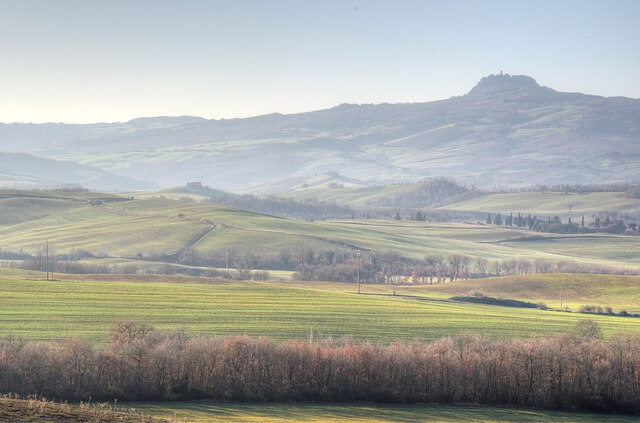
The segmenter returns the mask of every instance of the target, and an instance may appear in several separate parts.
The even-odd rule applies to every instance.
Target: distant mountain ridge
[[[22,189],[45,188],[57,188],[72,184],[77,184],[90,189],[105,191],[115,191],[130,190],[153,189],[153,184],[141,182],[127,177],[113,174],[101,169],[70,162],[61,161],[38,157],[23,153],[0,153],[0,188],[15,188]]]
[[[467,95],[425,103],[361,105],[343,104],[330,109],[289,115],[273,114],[242,119],[210,120],[190,116],[141,118],[122,123],[102,123],[87,125],[41,124],[0,124],[0,151],[20,152],[97,167],[111,173],[164,186],[182,185],[187,181],[201,181],[209,186],[243,192],[287,190],[325,174],[337,172],[357,184],[366,185],[415,181],[435,177],[448,177],[465,184],[483,187],[570,183],[597,183],[634,180],[640,173],[640,100],[620,97],[609,98],[577,93],[564,93],[540,86],[529,76],[500,74],[484,77]]]

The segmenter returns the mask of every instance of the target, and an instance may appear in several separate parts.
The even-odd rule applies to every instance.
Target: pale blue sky
[[[197,115],[209,118],[231,118],[276,112],[291,113],[330,107],[340,103],[419,102],[464,94],[484,75],[501,71],[532,76],[541,84],[562,91],[575,91],[611,96],[640,97],[640,1],[366,1],[360,0],[230,1],[114,1],[0,0],[0,121],[69,122],[123,121],[135,117],[161,115]]]

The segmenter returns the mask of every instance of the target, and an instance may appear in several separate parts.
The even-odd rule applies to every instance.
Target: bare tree
[[[236,271],[236,279],[241,280],[248,280],[252,279],[253,271],[255,267],[255,260],[252,256],[248,255],[244,255],[233,259],[233,265]]]

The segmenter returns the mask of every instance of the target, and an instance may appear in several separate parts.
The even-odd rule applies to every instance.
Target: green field
[[[405,295],[417,295],[432,298],[449,298],[453,296],[466,295],[472,290],[481,290],[486,296],[523,300],[536,303],[543,302],[550,307],[560,309],[560,298],[564,307],[569,307],[574,311],[583,305],[597,305],[603,307],[611,306],[615,311],[626,310],[630,312],[640,312],[640,277],[636,276],[603,275],[593,274],[534,274],[532,275],[508,276],[492,278],[463,280],[451,283],[422,286],[405,286],[397,289],[397,293]]]
[[[570,235],[547,234],[515,229],[497,228],[479,224],[368,220],[346,220],[319,222],[298,221],[263,215],[211,204],[187,203],[165,199],[151,199],[93,204],[76,199],[46,198],[25,198],[16,193],[14,197],[0,198],[0,215],[13,216],[0,226],[0,248],[4,251],[33,253],[48,240],[57,253],[85,250],[106,259],[140,260],[140,268],[153,267],[147,260],[192,250],[202,257],[223,253],[267,255],[285,251],[293,252],[302,246],[315,250],[360,249],[375,251],[396,252],[404,256],[421,259],[426,255],[444,255],[459,254],[491,260],[507,258],[543,258],[551,260],[566,260],[595,265],[640,268],[640,237],[600,234]]]
[[[0,281],[0,327],[2,333],[48,342],[71,336],[86,337],[97,343],[104,343],[112,326],[120,320],[134,320],[149,323],[160,329],[182,328],[194,334],[268,336],[276,339],[305,338],[313,332],[314,337],[350,337],[354,339],[387,343],[395,340],[432,339],[453,335],[465,331],[474,331],[497,337],[527,337],[535,334],[542,336],[570,330],[585,315],[570,313],[459,303],[439,299],[394,297],[389,295],[389,286],[364,286],[364,296],[345,289],[345,284],[261,283],[230,283],[201,278],[132,275],[129,281],[92,281],[80,280],[50,281],[36,280],[32,277],[3,277]],[[606,337],[619,331],[640,330],[640,319],[604,316],[587,316],[600,324]]]
[[[145,414],[167,419],[192,422],[265,422],[276,423],[300,421],[305,422],[408,422],[498,422],[571,422],[575,423],[599,421],[604,422],[625,422],[638,421],[638,417],[601,414],[561,412],[534,410],[465,406],[457,407],[432,405],[328,404],[262,404],[240,403],[221,403],[202,401],[204,402],[170,403],[125,403],[123,409],[132,408]]]
[[[408,184],[404,185],[380,185],[361,187],[330,188],[326,186],[320,186],[292,192],[284,194],[286,197],[301,201],[312,198],[314,198],[320,201],[333,202],[354,207],[363,207],[369,205],[377,200],[399,192],[409,191],[415,188],[415,184]]]
[[[576,193],[550,192],[523,192],[516,193],[485,194],[463,201],[453,203],[440,207],[443,209],[473,212],[510,214],[518,212],[537,215],[538,217],[559,215],[564,219],[571,216],[575,222],[583,215],[590,220],[592,215],[600,211],[640,212],[640,199],[627,198],[623,192],[599,192],[580,194]]]

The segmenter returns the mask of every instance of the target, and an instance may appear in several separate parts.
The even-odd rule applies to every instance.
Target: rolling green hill
[[[156,186],[151,183],[143,182],[106,171],[98,167],[83,165],[71,161],[55,160],[24,153],[10,153],[0,150],[0,187],[11,187],[27,189],[46,188],[53,188],[80,182],[87,187],[98,190],[131,190],[150,189]],[[1,134],[4,125],[0,124],[0,132]],[[0,135],[0,144],[2,144],[2,136]]]
[[[616,312],[624,309],[635,312],[640,310],[640,277],[636,276],[602,275],[592,274],[535,274],[531,275],[509,276],[459,281],[452,283],[415,287],[410,286],[401,288],[398,292],[409,295],[423,295],[430,298],[448,298],[453,296],[466,295],[472,290],[480,290],[487,296],[546,303],[550,307],[559,308],[561,297],[563,305],[575,310],[584,305],[611,306]]]
[[[300,200],[316,199],[322,201],[330,201],[345,205],[356,207],[380,207],[403,208],[428,208],[441,203],[452,201],[457,198],[468,196],[473,193],[468,189],[446,179],[433,179],[424,182],[387,185],[376,185],[361,187],[351,187],[340,184],[327,184],[283,194],[289,198]]]
[[[543,193],[537,192],[524,192],[520,193],[506,193],[478,195],[472,198],[444,205],[443,209],[482,213],[486,218],[486,213],[499,213],[506,214],[519,212],[541,216],[552,216],[557,215],[566,218],[570,216],[575,220],[584,215],[588,218],[599,211],[640,212],[640,199],[628,198],[624,192],[611,192],[575,193],[547,192]]]
[[[398,253],[406,257],[422,259],[425,255],[463,254],[471,257],[492,260],[507,258],[539,258],[576,261],[585,264],[618,267],[640,267],[640,237],[600,234],[568,235],[538,233],[522,230],[491,227],[479,224],[368,220],[343,220],[310,222],[279,218],[206,203],[187,203],[166,199],[129,200],[119,197],[110,202],[90,201],[87,193],[82,201],[75,198],[61,198],[61,194],[37,192],[40,197],[26,198],[21,191],[11,198],[10,192],[4,192],[5,198],[0,200],[0,215],[13,216],[0,230],[0,248],[4,251],[35,253],[47,240],[59,255],[82,249],[100,257],[174,261],[188,251],[204,257],[229,251],[238,254],[278,254],[282,251],[294,252],[302,247],[314,250],[366,250]],[[26,211],[21,214],[16,212],[15,200]]]

